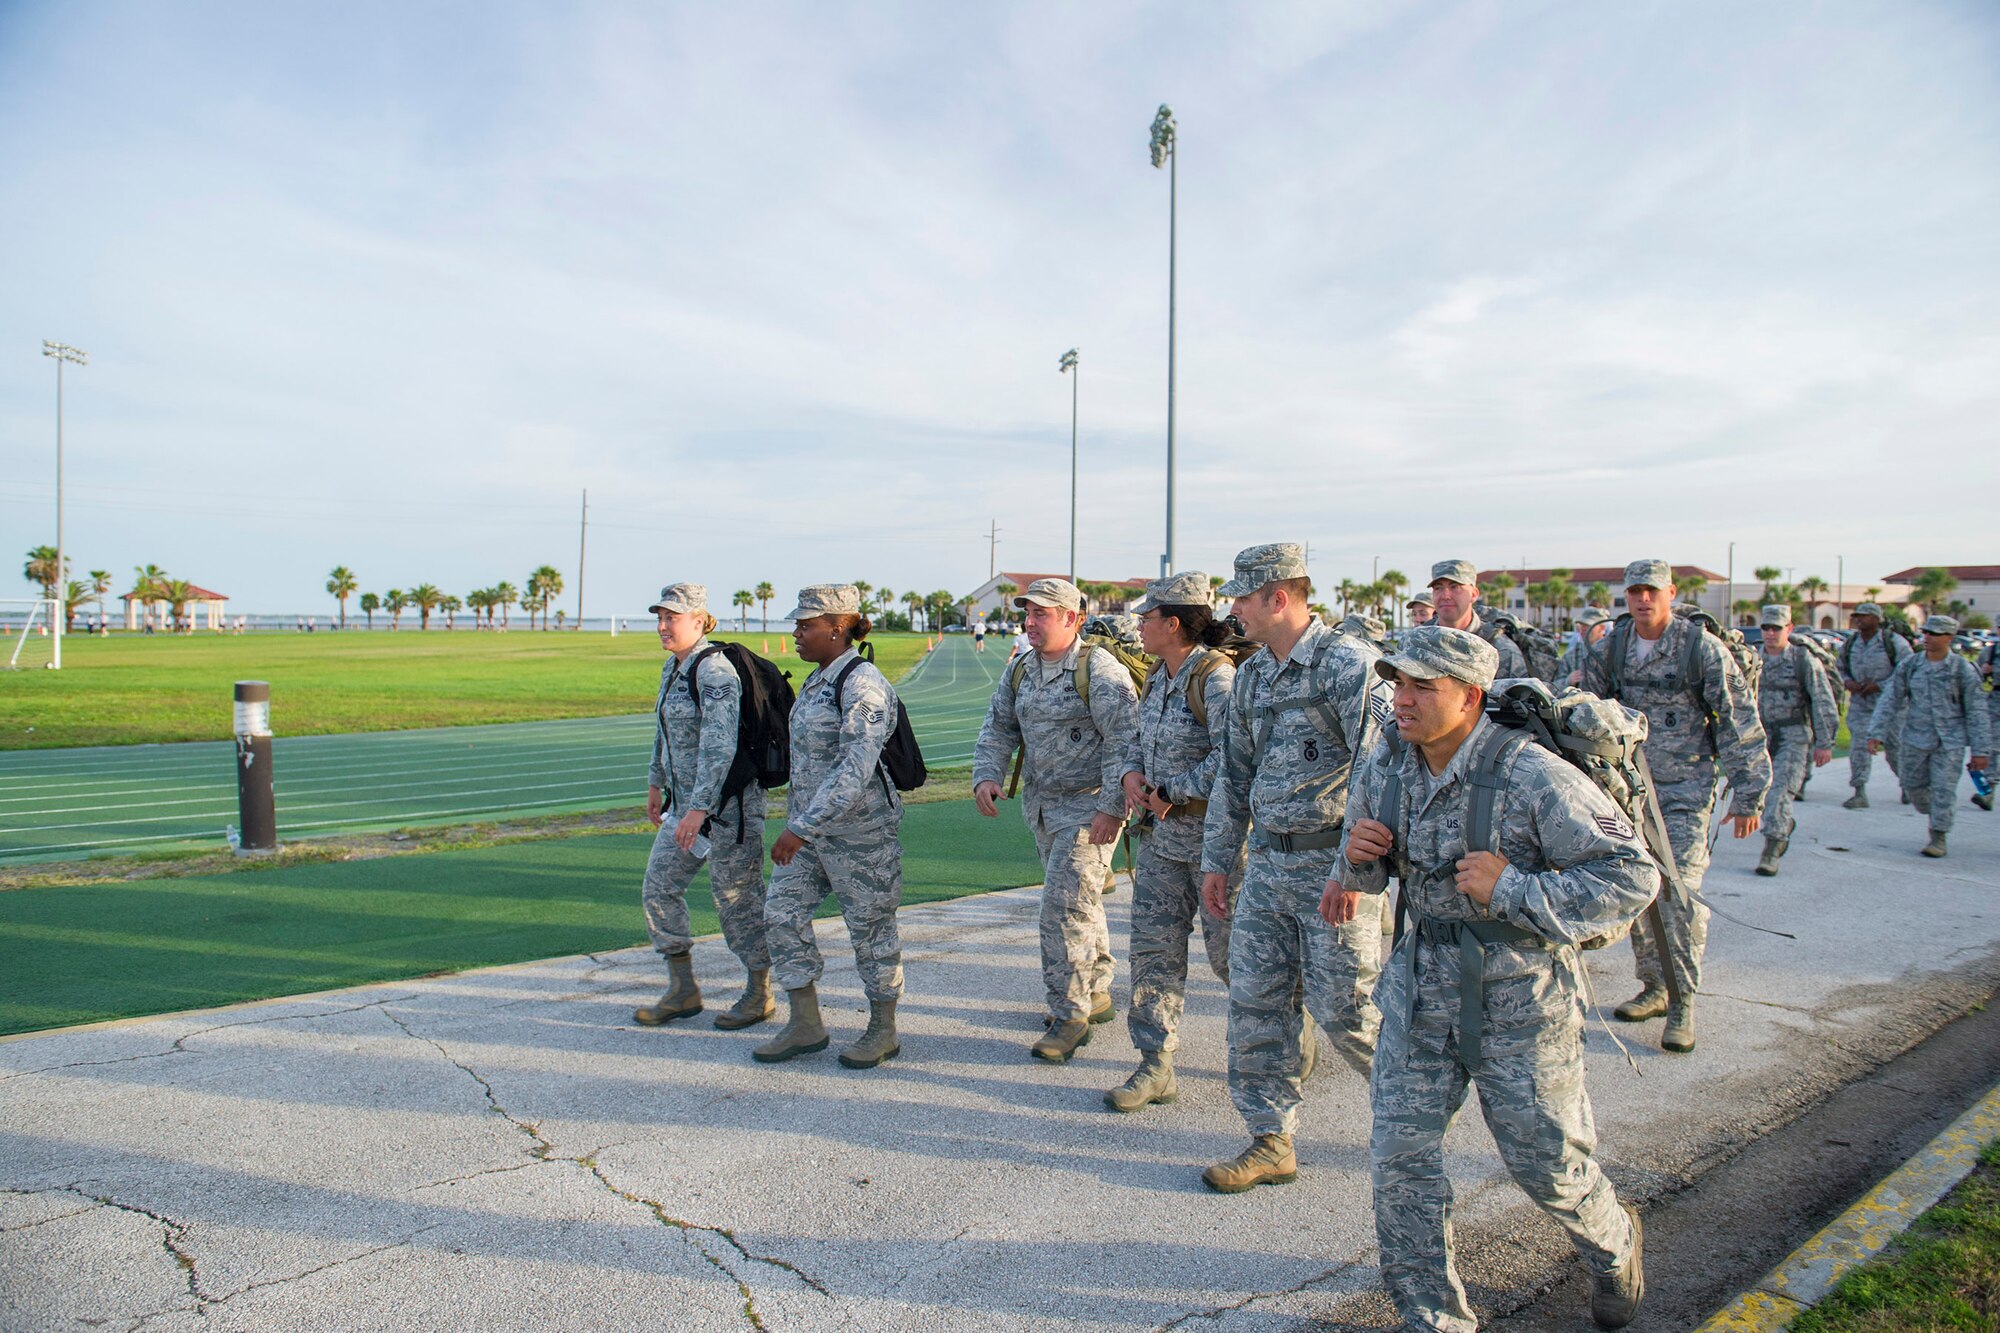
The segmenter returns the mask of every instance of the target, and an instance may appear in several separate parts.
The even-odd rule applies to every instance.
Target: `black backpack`
[[[910,791],[922,787],[927,780],[928,771],[916,739],[905,707],[898,695],[896,699],[896,718],[892,732],[883,749],[877,774],[886,774],[885,785],[892,782],[897,791]],[[845,681],[861,663],[860,658],[846,666],[834,682],[834,701],[836,712],[843,710],[842,698]]]
[[[695,656],[685,672],[689,694],[699,712],[702,698],[696,684],[701,661],[719,652],[736,669],[743,685],[736,749],[722,788],[720,806],[735,796],[741,812],[741,794],[753,782],[767,790],[787,785],[790,774],[789,739],[790,713],[795,697],[789,678],[776,664],[747,650],[742,644],[732,642],[711,646]],[[738,842],[742,839],[743,823],[739,817]]]

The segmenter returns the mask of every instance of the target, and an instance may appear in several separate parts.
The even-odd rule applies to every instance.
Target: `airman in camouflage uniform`
[[[1951,649],[1960,622],[1947,615],[1930,615],[1923,625],[1923,653],[1914,653],[1900,662],[1883,690],[1870,723],[1868,746],[1878,752],[1883,744],[1882,733],[1899,708],[1907,706],[1901,739],[1903,761],[1900,775],[1913,805],[1929,816],[1930,840],[1921,852],[1928,857],[1947,855],[1946,836],[1953,822],[1959,773],[1967,766],[1966,755],[1969,746],[1973,769],[1989,770],[1994,747],[1988,711],[1979,695],[1980,679],[1976,667]]]
[[[799,688],[790,719],[790,778],[786,829],[771,849],[775,866],[766,907],[767,933],[776,975],[791,1001],[790,1019],[775,1039],[752,1053],[768,1063],[826,1048],[829,1038],[820,1017],[816,988],[824,963],[814,938],[813,913],[830,891],[839,901],[871,1012],[868,1029],[838,1057],[848,1068],[870,1068],[900,1052],[894,1017],[904,981],[896,916],[902,894],[900,830],[903,802],[882,767],[882,752],[896,726],[899,702],[886,677],[852,647],[861,623],[857,588],[845,584],[806,586],[791,613],[801,658],[818,664]]]
[[[1493,646],[1500,657],[1499,679],[1528,678],[1533,675],[1522,649],[1496,624],[1483,621],[1474,608],[1478,600],[1476,567],[1468,560],[1444,560],[1434,563],[1429,587],[1437,609],[1432,623],[1472,632]]]
[[[1134,606],[1147,647],[1160,661],[1145,683],[1139,705],[1140,733],[1135,767],[1123,777],[1127,800],[1143,812],[1131,915],[1129,959],[1133,986],[1127,1026],[1142,1063],[1125,1084],[1104,1094],[1109,1107],[1127,1113],[1174,1100],[1178,1090],[1173,1069],[1194,923],[1199,916],[1209,965],[1226,984],[1229,979],[1230,918],[1204,910],[1200,893],[1203,820],[1220,755],[1218,742],[1227,721],[1236,666],[1220,648],[1202,642],[1205,635],[1218,640],[1222,632],[1210,618],[1213,589],[1205,572],[1186,571],[1149,583],[1144,598]],[[1228,889],[1231,902],[1241,879],[1243,852],[1240,846]]]
[[[1650,735],[1644,746],[1687,900],[1663,891],[1659,908],[1667,937],[1664,963],[1652,929],[1634,929],[1631,938],[1642,992],[1613,1011],[1620,1020],[1634,1022],[1666,1014],[1662,1048],[1684,1053],[1694,1048],[1693,999],[1699,988],[1709,910],[1695,899],[1710,859],[1708,833],[1718,793],[1718,765],[1728,775],[1732,797],[1729,815],[1737,838],[1746,838],[1758,830],[1763,799],[1771,781],[1771,766],[1754,699],[1734,658],[1700,624],[1671,614],[1674,590],[1670,565],[1658,559],[1629,563],[1625,573],[1631,617],[1622,619],[1583,669],[1582,689],[1614,699],[1647,714]],[[1666,969],[1671,969],[1680,1001],[1670,1009]],[[1658,625],[1656,638],[1645,637],[1646,624]],[[1691,689],[1687,672],[1692,660],[1697,684]]]
[[[1358,637],[1379,650],[1387,638],[1387,627],[1380,619],[1357,612],[1351,612],[1332,625],[1332,632],[1337,635],[1350,635]]]
[[[1804,648],[1791,642],[1792,614],[1790,605],[1767,605],[1762,608],[1763,659],[1759,683],[1758,708],[1773,766],[1771,810],[1765,825],[1766,842],[1756,874],[1775,877],[1796,823],[1792,812],[1794,794],[1802,786],[1808,763],[1820,767],[1830,762],[1838,728],[1837,702],[1824,667]]]
[[[1381,896],[1394,865],[1408,922],[1378,989],[1384,1016],[1371,1082],[1371,1163],[1381,1274],[1407,1328],[1470,1333],[1478,1327],[1453,1261],[1451,1185],[1443,1167],[1443,1139],[1472,1082],[1500,1155],[1521,1189],[1563,1227],[1597,1279],[1591,1310],[1600,1326],[1619,1328],[1636,1316],[1644,1291],[1641,1227],[1596,1163],[1593,1114],[1584,1084],[1581,941],[1628,926],[1658,891],[1659,876],[1630,822],[1588,778],[1565,760],[1484,716],[1481,704],[1499,663],[1492,646],[1470,634],[1436,626],[1411,630],[1377,669],[1394,682],[1399,745],[1379,744],[1357,771],[1340,864],[1340,892],[1327,894],[1331,918]],[[1496,756],[1505,779],[1492,815],[1495,848],[1468,848],[1473,767]]]
[[[981,813],[993,817],[1015,748],[1024,748],[1022,816],[1035,837],[1045,873],[1040,926],[1043,975],[1050,1021],[1048,1033],[1030,1048],[1035,1057],[1064,1062],[1089,1039],[1089,1022],[1109,1020],[1113,964],[1101,893],[1127,805],[1121,777],[1133,766],[1138,728],[1136,688],[1125,668],[1104,648],[1084,644],[1076,634],[1082,618],[1083,594],[1065,579],[1035,579],[1016,600],[1035,648],[1004,673],[993,694],[974,754],[974,792]]]
[[[1579,685],[1585,662],[1599,651],[1600,646],[1612,623],[1612,617],[1607,610],[1597,607],[1587,607],[1578,616],[1575,623],[1577,638],[1564,651],[1557,674],[1557,687]]]
[[[1413,627],[1432,623],[1435,615],[1435,602],[1432,593],[1428,589],[1418,592],[1405,604],[1409,623]]]
[[[1874,756],[1866,741],[1874,711],[1890,674],[1902,660],[1916,652],[1885,627],[1881,606],[1871,602],[1859,603],[1853,613],[1855,633],[1843,644],[1838,657],[1849,693],[1850,781],[1854,793],[1843,805],[1849,809],[1868,808],[1867,786]],[[1902,717],[1900,711],[1887,719],[1881,736],[1883,756],[1893,775],[1901,773],[1900,741]]]
[[[669,649],[655,706],[656,730],[649,773],[649,815],[659,829],[644,874],[642,900],[652,944],[668,961],[674,985],[656,1004],[634,1010],[634,1020],[652,1027],[703,1011],[691,961],[692,931],[685,893],[706,859],[710,871],[711,893],[727,944],[747,968],[748,980],[743,996],[714,1022],[728,1030],[756,1025],[773,1014],[764,919],[764,792],[754,780],[725,805],[721,792],[736,750],[743,683],[735,666],[705,637],[712,624],[704,585],[678,582],[664,587],[650,611],[659,619],[662,644]],[[703,838],[711,849],[697,855]]]
[[[1292,1145],[1314,1018],[1327,1028],[1340,1055],[1359,1071],[1368,1069],[1381,1017],[1371,997],[1381,961],[1381,901],[1332,931],[1318,916],[1319,899],[1333,872],[1352,763],[1377,737],[1388,706],[1371,668],[1381,654],[1362,635],[1336,634],[1308,610],[1309,585],[1302,547],[1292,542],[1248,548],[1236,557],[1234,578],[1218,594],[1235,599],[1233,612],[1264,647],[1238,669],[1203,836],[1204,897],[1213,911],[1248,833],[1248,860],[1234,912],[1230,962],[1229,1090],[1254,1139],[1243,1155],[1207,1168],[1203,1181],[1223,1193],[1294,1179],[1297,1165]]]

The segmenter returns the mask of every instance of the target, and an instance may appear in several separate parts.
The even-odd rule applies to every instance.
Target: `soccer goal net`
[[[8,669],[61,668],[61,627],[57,601],[44,599],[0,599],[0,665]]]

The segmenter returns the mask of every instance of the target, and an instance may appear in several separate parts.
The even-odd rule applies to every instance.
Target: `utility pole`
[[[989,536],[989,581],[995,576],[997,559],[997,520],[991,521]]]
[[[1177,129],[1170,106],[1161,104],[1151,128],[1150,153],[1152,166],[1168,166],[1170,181],[1169,310],[1166,505],[1165,547],[1162,559],[1162,578],[1175,570],[1175,352],[1177,269]]]
[[[56,662],[60,664],[60,635],[67,626],[68,606],[68,586],[64,539],[63,508],[63,369],[65,361],[87,366],[87,351],[57,342],[43,340],[43,355],[57,360],[56,472],[56,525],[57,529],[55,583],[57,608],[51,633],[57,637]]]
[[[576,619],[576,630],[581,633],[583,622],[583,600],[585,561],[585,554],[587,542],[587,487],[582,490],[582,508],[580,522],[579,563],[577,586]]]
[[[1725,615],[1722,622],[1727,626],[1735,626],[1735,616],[1733,586],[1733,566],[1735,542],[1731,541],[1728,545],[1728,561],[1726,569]]]
[[[1059,363],[1059,373],[1072,373],[1072,455],[1070,540],[1068,578],[1074,584],[1076,576],[1076,549],[1078,506],[1078,485],[1077,402],[1080,379],[1079,349],[1073,348],[1064,353]]]

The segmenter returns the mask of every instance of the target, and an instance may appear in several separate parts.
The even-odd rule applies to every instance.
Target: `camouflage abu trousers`
[[[708,859],[711,893],[726,943],[748,970],[770,968],[764,917],[764,792],[754,784],[745,790],[740,814],[731,800],[725,812],[714,812],[708,835],[713,848]],[[704,862],[678,846],[673,835],[681,813],[670,809],[664,815],[649,857],[642,888],[642,903],[652,944],[661,954],[674,955],[688,952],[693,941],[686,892]]]
[[[1453,1263],[1451,1184],[1443,1166],[1443,1139],[1472,1082],[1477,1085],[1482,1113],[1508,1172],[1529,1197],[1562,1226],[1593,1273],[1607,1274],[1628,1261],[1635,1235],[1611,1185],[1595,1161],[1596,1134],[1581,1061],[1583,1017],[1572,954],[1487,944],[1480,1069],[1468,1072],[1457,1052],[1459,946],[1422,941],[1414,931],[1407,934],[1382,983],[1383,1024],[1370,1084],[1372,1118],[1370,1153],[1381,1274],[1407,1328],[1473,1333],[1478,1326]],[[1416,950],[1413,973],[1399,950]],[[1414,977],[1414,1004],[1405,998]]]
[[[1142,837],[1131,907],[1129,949],[1132,995],[1127,1024],[1134,1046],[1141,1051],[1174,1052],[1178,1047],[1177,1029],[1183,1010],[1193,924],[1199,918],[1209,966],[1226,985],[1229,981],[1230,919],[1213,917],[1200,905],[1200,864],[1163,855],[1160,837]],[[1241,861],[1229,881],[1232,902],[1242,877]]]
[[[896,1000],[902,993],[903,977],[896,913],[903,893],[898,819],[862,836],[846,835],[822,837],[802,847],[788,866],[774,867],[765,909],[766,928],[775,979],[787,992],[818,983],[825,966],[814,936],[813,913],[830,891],[837,897],[850,937],[861,982],[870,1001]]]
[[[1770,838],[1788,838],[1795,829],[1794,801],[1811,769],[1811,728],[1806,722],[1767,724],[1767,750],[1772,760],[1773,777],[1763,831]]]
[[[1679,874],[1689,895],[1698,892],[1710,861],[1709,838],[1718,789],[1713,779],[1660,785],[1659,798]],[[1676,898],[1663,880],[1658,901],[1667,936],[1669,965],[1673,968],[1682,996],[1690,997],[1698,993],[1710,913],[1704,905]],[[1630,936],[1639,980],[1645,988],[1665,987],[1665,976],[1649,912],[1633,925]]]
[[[1372,995],[1381,969],[1383,898],[1378,894],[1361,895],[1357,916],[1340,927],[1329,927],[1318,913],[1319,900],[1334,865],[1332,849],[1281,854],[1252,848],[1235,906],[1230,943],[1229,1086],[1232,1100],[1253,1135],[1293,1133],[1301,1100],[1303,1022],[1317,1020],[1343,1059],[1362,1074],[1368,1070],[1382,1019]],[[1310,1018],[1300,1014],[1301,995]]]
[[[1088,1017],[1095,995],[1109,992],[1114,971],[1102,894],[1115,844],[1091,844],[1086,825],[1050,830],[1036,825],[1034,832],[1045,875],[1040,914],[1040,945],[1048,1011],[1058,1022]]]
[[[1928,813],[1930,831],[1938,833],[1947,833],[1953,825],[1959,777],[1966,769],[1967,753],[1965,746],[1947,746],[1930,749],[1903,748],[1901,775],[1912,804],[1919,812]]]
[[[1848,713],[1848,724],[1850,732],[1850,784],[1854,789],[1865,791],[1872,769],[1873,757],[1860,733],[1867,731],[1871,714],[1879,695],[1873,694],[1865,696],[1851,696]],[[1901,741],[1902,719],[1900,715],[1890,719],[1885,729],[1882,756],[1893,775],[1901,772]]]

